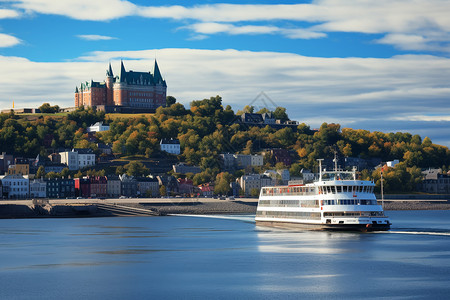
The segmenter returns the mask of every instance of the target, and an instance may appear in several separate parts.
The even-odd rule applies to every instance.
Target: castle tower
[[[113,91],[114,77],[111,65],[111,63],[109,63],[109,70],[107,70],[106,75],[107,76],[105,81],[106,85],[106,105],[110,105],[110,106],[114,105],[114,101],[113,97],[114,95]]]

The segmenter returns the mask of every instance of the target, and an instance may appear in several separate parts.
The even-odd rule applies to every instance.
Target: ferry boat
[[[356,180],[356,168],[351,171],[338,170],[336,166],[334,171],[323,170],[319,159],[319,178],[312,183],[304,184],[293,184],[286,186],[263,187],[261,190],[255,220],[257,225],[284,227],[296,227],[312,229],[331,230],[383,231],[390,229],[390,220],[384,213],[382,205],[378,205],[374,192],[374,181]]]

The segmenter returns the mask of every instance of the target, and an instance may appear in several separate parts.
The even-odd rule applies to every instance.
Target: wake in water
[[[450,236],[450,232],[446,230],[441,231],[434,229],[400,229],[398,230],[393,230],[381,232],[372,232],[375,233],[381,233],[400,234],[419,235],[425,235],[444,236]]]

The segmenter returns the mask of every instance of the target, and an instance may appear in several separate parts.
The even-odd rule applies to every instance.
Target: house
[[[92,149],[73,149],[70,151],[60,152],[61,159],[61,163],[62,163],[68,166],[69,170],[77,170],[86,167],[95,165],[95,155]]]
[[[232,154],[226,153],[224,154],[220,154],[221,159],[222,158],[224,169],[229,170],[231,170],[237,168],[245,168],[249,166],[262,166],[263,164],[263,156],[257,154],[253,155],[239,154]]]
[[[102,143],[97,143],[98,150],[103,154],[110,155],[112,154],[112,147],[111,145],[107,145]]]
[[[429,193],[446,194],[450,194],[450,174],[441,174],[441,169],[429,169],[422,172],[423,176],[422,185],[421,183],[420,189],[421,191]]]
[[[0,156],[0,174],[4,174],[7,173],[9,165],[14,163],[14,159],[13,155],[7,154],[5,153],[7,152],[2,152],[2,154]]]
[[[263,175],[264,175],[273,179],[273,182],[282,185],[286,185],[290,179],[290,175],[289,170],[285,169],[280,169],[282,170],[266,170]]]
[[[170,176],[162,175],[156,177],[159,183],[159,187],[160,186],[164,185],[167,193],[172,193],[176,194],[179,192],[179,188],[177,179],[173,176]]]
[[[108,175],[107,178],[107,196],[117,198],[115,197],[120,197],[121,193],[121,182],[119,176],[115,175]]]
[[[398,159],[391,161],[387,161],[386,164],[388,167],[395,167],[395,165],[399,163],[399,160]]]
[[[198,187],[200,191],[200,196],[207,197],[212,197],[214,194],[214,187],[215,187],[214,183],[206,183],[204,184],[198,185]]]
[[[8,167],[7,173],[10,175],[18,174],[23,175],[29,175],[30,173],[30,163],[28,159],[24,158],[16,158],[14,164],[10,164]]]
[[[73,179],[67,178],[69,179],[61,178],[54,178],[50,179],[45,179],[46,185],[47,197],[50,198],[71,198],[75,197],[75,182]]]
[[[88,133],[93,132],[100,132],[107,131],[111,128],[110,127],[109,125],[104,125],[103,122],[96,122],[96,123],[88,127],[87,128],[86,130]]]
[[[107,178],[104,176],[92,176],[94,177],[89,177],[90,181],[90,196],[93,197],[106,197],[107,195]]]
[[[126,197],[136,197],[138,193],[138,183],[136,179],[132,176],[128,176],[127,174],[122,174],[124,175],[119,175],[119,178],[121,182],[121,189],[122,193],[121,194]]]
[[[179,193],[183,195],[192,195],[194,190],[193,181],[189,179],[184,179],[180,178],[179,180],[178,178]]]
[[[20,199],[27,198],[29,194],[29,179],[24,177],[18,173],[13,175],[9,175],[3,176],[2,180],[3,190],[3,194],[5,198],[13,199],[16,198]]]
[[[136,178],[137,182],[138,190],[140,196],[143,197],[157,197],[159,194],[159,183],[157,179],[156,178],[144,177],[140,177]]]
[[[307,169],[303,169],[299,172],[302,174],[303,181],[306,182],[312,182],[314,180],[315,176],[316,175],[309,170]]]
[[[196,174],[201,172],[201,168],[196,166],[190,166],[186,165],[183,163],[178,163],[180,164],[173,165],[173,171],[176,173],[182,174],[191,173]]]
[[[288,150],[279,148],[277,149],[271,149],[267,152],[272,156],[274,165],[275,164],[278,163],[282,163],[286,166],[289,167],[292,163],[292,159]]]
[[[91,191],[90,186],[91,182],[89,178],[85,177],[83,178],[76,178],[74,179],[75,195],[78,197],[82,197],[86,198],[91,197]]]
[[[253,174],[251,175],[245,175],[238,179],[239,181],[240,186],[245,196],[250,196],[252,192],[252,190],[257,190],[259,194],[261,187],[274,185],[272,178],[269,177],[264,175],[258,174]]]
[[[43,180],[39,179],[29,180],[29,194],[30,198],[46,198],[47,196],[46,189],[47,183]]]
[[[160,141],[160,145],[161,151],[165,151],[165,152],[173,154],[178,155],[181,153],[180,142],[178,139],[172,139],[174,138],[168,139],[164,138]]]

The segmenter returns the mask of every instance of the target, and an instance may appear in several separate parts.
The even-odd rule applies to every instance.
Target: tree
[[[40,166],[37,171],[35,177],[39,179],[40,178],[44,178],[45,176],[46,175],[44,166]]]
[[[124,166],[124,167],[126,170],[126,174],[130,176],[144,176],[149,174],[149,169],[144,166],[142,162],[134,161],[133,161]]]
[[[167,190],[165,186],[163,185],[161,185],[159,189],[159,192],[161,196],[166,196],[167,194]]]
[[[59,112],[59,107],[58,105],[52,106],[51,107],[49,103],[43,103],[39,108],[39,109],[41,112],[42,113],[55,113]]]
[[[176,103],[176,98],[172,96],[167,96],[166,99],[166,107],[170,107],[172,105]]]
[[[288,116],[286,112],[286,108],[281,107],[277,107],[273,113],[273,117],[274,115],[275,119],[277,119],[282,120],[280,121],[284,122],[289,120]]]
[[[216,194],[223,195],[227,195],[229,192],[231,188],[230,187],[230,183],[232,179],[232,175],[227,172],[221,172],[223,173],[219,173],[216,177],[216,180],[214,189],[214,193]]]

